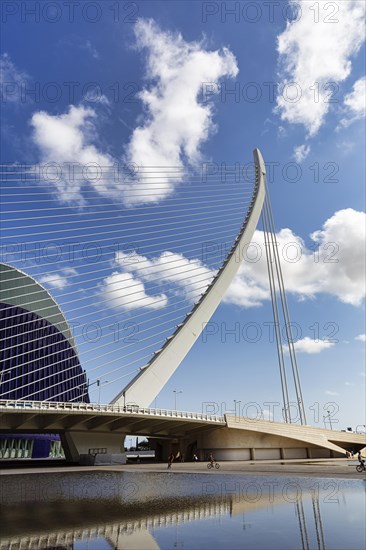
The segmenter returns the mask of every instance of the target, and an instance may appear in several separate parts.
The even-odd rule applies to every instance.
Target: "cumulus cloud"
[[[294,158],[297,163],[301,163],[306,159],[310,152],[310,146],[305,144],[300,145],[294,148]]]
[[[186,42],[179,33],[163,32],[153,20],[140,19],[135,26],[136,41],[138,50],[146,52],[146,78],[151,83],[140,92],[139,96],[143,103],[145,111],[144,122],[134,130],[126,152],[126,160],[141,166],[173,167],[181,168],[186,164],[196,164],[201,158],[200,148],[215,130],[212,105],[207,102],[203,105],[198,99],[204,82],[216,84],[223,76],[236,77],[238,70],[235,58],[227,48],[214,51],[206,51],[203,42]],[[156,202],[170,194],[180,178],[162,173],[159,182],[149,184],[148,196],[134,195],[129,202]]]
[[[264,300],[270,300],[270,294],[268,286],[268,276],[266,272],[262,271],[266,264],[260,263],[261,270],[261,274],[257,273],[249,263],[242,263],[239,269],[223,299],[223,303],[233,304],[245,308],[256,307],[261,306]],[[256,231],[254,237],[256,244],[262,236],[260,232]]]
[[[98,194],[113,200],[122,202],[127,206],[160,201],[173,192],[176,185],[182,181],[184,167],[195,164],[201,159],[201,146],[215,131],[213,120],[214,110],[211,102],[200,103],[199,98],[203,82],[217,83],[222,76],[235,76],[238,71],[235,58],[228,49],[208,51],[202,42],[186,42],[181,35],[162,31],[153,20],[139,19],[135,26],[136,48],[146,54],[146,85],[139,94],[144,110],[142,121],[133,131],[123,155],[123,163],[140,167],[158,167],[162,169],[158,177],[147,182],[134,177],[115,182],[115,178],[108,177],[114,164],[121,164],[121,159],[114,159],[97,146],[100,141],[96,127],[97,110],[82,105],[69,107],[68,112],[58,115],[51,115],[43,111],[34,114],[31,121],[33,129],[33,141],[39,150],[42,163],[73,163],[105,166],[101,176],[97,169],[77,178],[70,178],[68,174],[60,179],[55,173],[48,181],[62,202],[75,202],[81,205],[85,203],[82,191],[85,184],[91,185]],[[98,98],[101,105],[106,104],[106,98]]]
[[[340,301],[357,306],[361,305],[365,292],[365,261],[364,256],[365,240],[365,213],[348,208],[337,212],[323,224],[323,228],[311,234],[311,238],[318,248],[315,252],[307,248],[302,238],[296,235],[288,228],[281,229],[276,235],[285,285],[288,292],[297,295],[300,299],[312,298],[321,293],[329,294],[337,297]],[[224,298],[224,302],[244,307],[253,307],[260,306],[264,300],[270,300],[263,231],[256,230],[247,253],[247,261],[241,264],[238,272]]]
[[[157,309],[166,307],[169,301],[168,294],[174,295],[181,294],[190,302],[196,301],[205,290],[215,275],[215,271],[209,269],[198,259],[188,259],[184,255],[165,251],[161,255],[151,258],[132,252],[133,253],[116,252],[114,266],[119,268],[109,276],[105,278],[101,286],[101,292],[105,299],[111,300],[116,307],[127,309],[143,308],[150,309]],[[147,295],[145,287],[151,283],[155,289],[159,285],[165,292],[155,296]]]
[[[328,390],[326,390],[325,393],[326,395],[333,396],[338,396],[339,394],[339,393],[334,391]]]
[[[25,85],[29,80],[29,75],[25,72],[17,68],[7,53],[0,54],[0,81],[1,99],[2,103],[17,103],[21,102],[21,97],[22,91]]]
[[[355,340],[363,342],[366,342],[366,334],[361,334],[357,336],[356,335]]]
[[[167,296],[164,294],[154,296],[148,295],[143,282],[129,273],[115,271],[109,276],[105,278],[101,286],[101,294],[107,301],[111,301],[115,307],[127,310],[131,310],[141,308],[156,310],[165,307],[168,301]]]
[[[142,255],[132,253],[117,252],[115,256],[115,263],[125,272],[134,274],[132,275],[145,282],[156,282],[167,287],[174,286],[174,292],[181,292],[191,301],[195,299],[204,292],[208,285],[214,277],[215,272],[207,267],[198,259],[188,259],[184,255],[166,251],[157,257],[150,259]]]
[[[334,346],[334,343],[321,340],[315,340],[308,337],[304,337],[304,338],[295,342],[294,345],[296,352],[299,353],[316,354],[321,352],[326,349],[328,349]]]
[[[352,67],[351,59],[359,50],[364,40],[365,33],[364,22],[366,3],[355,0],[342,0],[342,2],[330,3],[325,0],[313,4],[305,0],[298,0],[297,4],[301,7],[301,16],[297,21],[288,22],[286,28],[278,37],[277,49],[279,54],[280,72],[280,91],[277,97],[276,110],[282,119],[290,123],[304,124],[309,136],[315,135],[323,123],[331,105],[332,95],[337,89],[337,83],[342,82],[350,75]],[[332,6],[337,7],[337,13],[331,14]]]
[[[355,82],[351,92],[345,96],[344,100],[344,104],[347,116],[340,121],[340,126],[347,127],[355,121],[366,117],[366,75]]]
[[[68,285],[68,277],[77,275],[77,271],[72,268],[66,268],[59,271],[61,272],[45,274],[39,278],[40,283],[55,289],[62,290]]]
[[[54,189],[61,201],[81,204],[85,202],[82,193],[83,184],[88,183],[93,186],[98,193],[107,197],[111,196],[118,200],[121,190],[118,185],[109,178],[103,182],[100,175],[99,167],[104,167],[104,171],[113,165],[113,159],[107,154],[101,153],[93,143],[97,136],[94,120],[97,116],[95,110],[82,106],[70,106],[67,113],[60,115],[50,115],[43,111],[37,112],[32,116],[31,123],[33,130],[33,141],[39,149],[42,164],[49,164],[50,168],[43,171],[43,176]],[[74,164],[79,168],[67,168]],[[82,167],[86,165],[90,166],[87,170]],[[52,166],[56,164],[57,168]]]
[[[315,252],[306,247],[304,241],[287,228],[281,229],[276,236],[286,290],[300,299],[311,299],[322,293],[334,296],[344,303],[360,306],[365,295],[365,261],[363,255],[365,240],[365,214],[351,209],[346,209],[337,212],[325,222],[321,229],[311,234],[312,241],[319,247]],[[118,282],[117,274],[130,274],[134,279],[121,277],[120,296],[130,292],[127,285],[137,281],[144,285],[154,283],[159,284],[165,293],[157,298],[165,297],[161,307],[167,306],[169,292],[180,293],[193,302],[204,292],[216,273],[198,259],[189,259],[181,254],[166,251],[158,256],[151,258],[135,253],[116,252],[114,266],[117,270],[114,274],[114,282]],[[247,251],[246,261],[241,264],[237,273],[224,297],[223,302],[243,308],[260,307],[262,303],[270,298],[263,232],[257,230]],[[315,342],[307,338],[297,343],[303,352],[316,353],[332,346],[331,342]],[[121,298],[120,305],[125,304]]]

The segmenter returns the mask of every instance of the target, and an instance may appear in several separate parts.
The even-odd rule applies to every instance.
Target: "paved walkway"
[[[190,463],[173,463],[172,468],[168,470],[166,463],[133,464],[109,466],[62,466],[22,467],[0,471],[1,476],[54,472],[61,473],[85,471],[97,471],[166,472],[173,473],[218,475],[219,474],[269,475],[317,477],[366,479],[365,473],[358,473],[356,469],[357,461],[342,459],[318,459],[313,461],[295,460],[243,461],[230,461],[220,462],[220,470],[207,470],[207,462]]]

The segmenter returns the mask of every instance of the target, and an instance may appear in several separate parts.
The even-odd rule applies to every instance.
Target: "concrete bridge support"
[[[124,440],[126,434],[102,432],[72,431],[64,431],[60,436],[65,455],[67,462],[88,465],[126,464],[126,459],[124,448]]]

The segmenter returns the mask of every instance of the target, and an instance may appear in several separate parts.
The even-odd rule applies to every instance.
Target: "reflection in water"
[[[319,499],[314,497],[312,494],[312,500],[314,517],[315,523],[316,533],[318,545],[319,550],[325,550],[324,536],[323,529],[322,520],[320,510]]]
[[[295,506],[296,506],[297,515],[299,522],[299,529],[301,538],[302,548],[303,549],[309,549],[309,545],[305,518],[303,505],[302,498],[297,501],[296,502]]]
[[[324,536],[319,501],[318,497],[315,497],[313,493],[311,496],[313,513],[314,519],[314,523],[316,534],[317,546],[318,550],[325,550]],[[299,523],[299,528],[301,543],[302,550],[307,550],[310,548],[307,530],[306,520],[304,510],[303,499],[302,497],[297,500],[295,505],[298,519]]]
[[[0,550],[164,550],[178,548],[189,550],[206,549],[242,549],[321,550],[364,549],[365,505],[363,481],[218,475],[211,476],[195,474],[86,472],[79,473],[1,476],[1,498],[2,504]]]

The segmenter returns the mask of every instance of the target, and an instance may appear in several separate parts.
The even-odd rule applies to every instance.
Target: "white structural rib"
[[[253,198],[240,232],[226,260],[214,279],[201,298],[188,315],[183,323],[179,325],[174,333],[146,366],[142,367],[140,371],[124,389],[113,399],[111,403],[120,405],[135,404],[141,407],[148,407],[159,393],[175,371],[200,335],[205,325],[213,315],[239,268],[257,225],[261,212],[265,196],[265,179],[266,175],[264,161],[259,149],[255,149],[253,153],[257,172]]]

